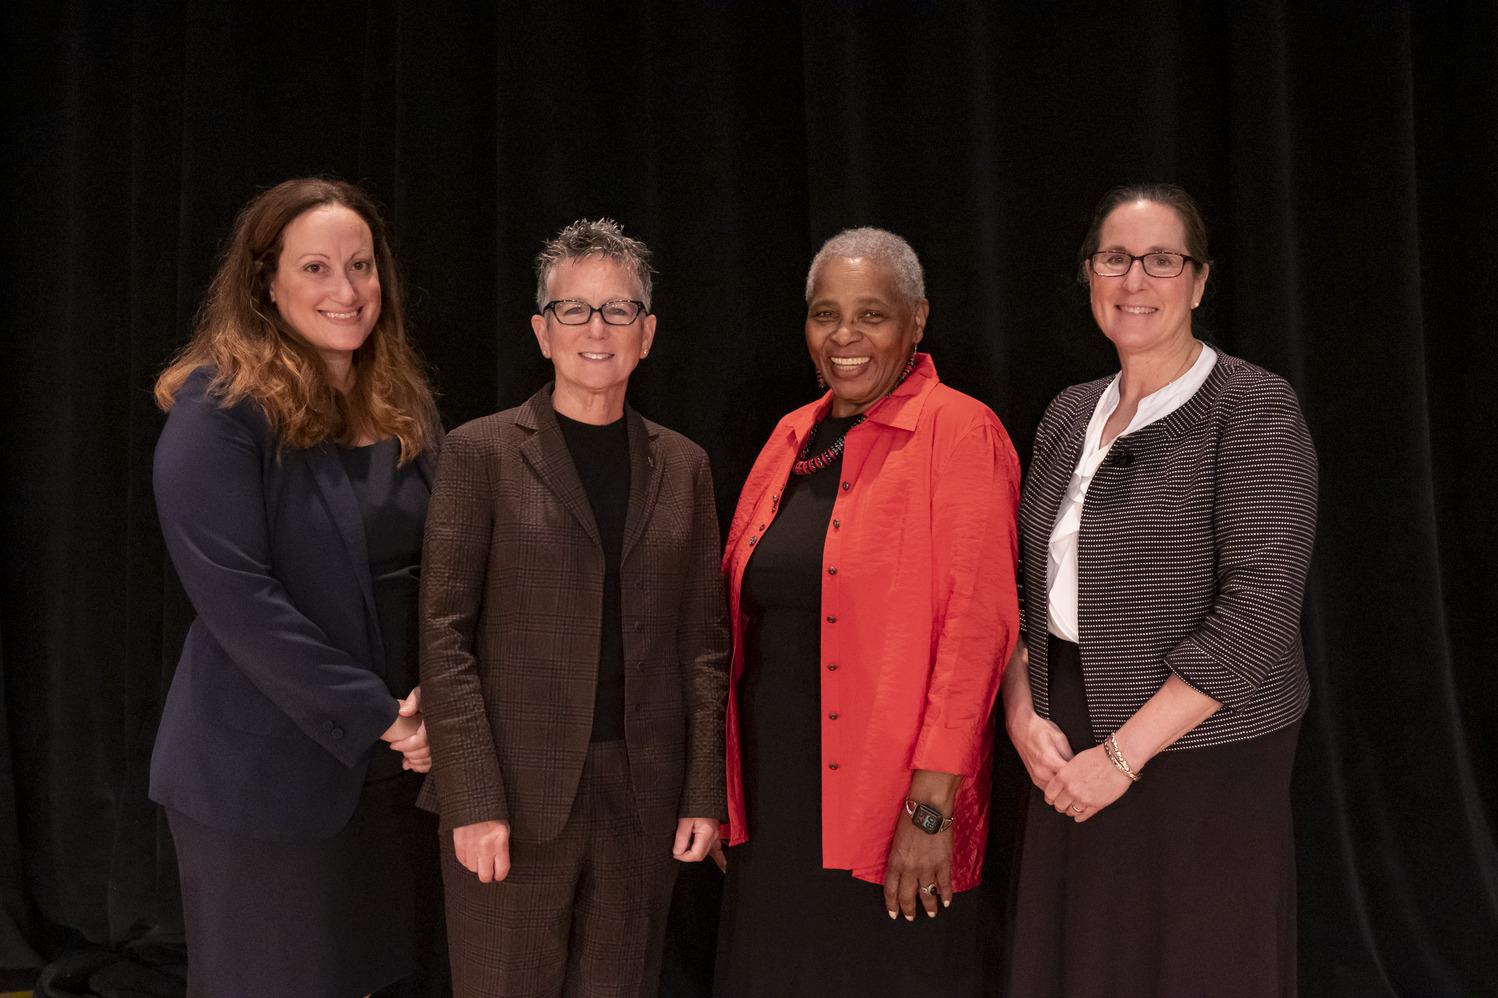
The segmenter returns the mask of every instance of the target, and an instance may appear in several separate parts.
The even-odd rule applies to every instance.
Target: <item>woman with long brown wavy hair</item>
[[[442,943],[419,941],[418,931],[441,930],[437,884],[435,823],[412,808],[420,777],[431,766],[416,679],[415,613],[421,541],[440,426],[423,369],[406,338],[399,285],[387,231],[369,197],[347,183],[308,177],[284,182],[256,197],[240,215],[192,340],[156,382],[156,400],[170,414],[155,454],[155,495],[168,551],[196,612],[166,701],[152,759],[151,796],[166,809],[181,869],[191,994],[359,996],[406,978]]]

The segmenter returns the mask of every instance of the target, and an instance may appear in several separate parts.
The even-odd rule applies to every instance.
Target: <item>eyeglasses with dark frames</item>
[[[1120,277],[1126,275],[1135,261],[1140,261],[1147,276],[1158,278],[1172,278],[1180,275],[1188,262],[1197,262],[1192,256],[1166,251],[1153,252],[1142,255],[1133,255],[1122,251],[1110,250],[1091,254],[1088,258],[1091,273],[1101,277]]]
[[[559,323],[570,325],[583,325],[590,322],[594,313],[598,313],[605,324],[621,326],[633,323],[646,310],[643,302],[632,300],[612,300],[595,307],[587,302],[578,300],[556,300],[547,303],[542,310],[543,314],[549,310]]]

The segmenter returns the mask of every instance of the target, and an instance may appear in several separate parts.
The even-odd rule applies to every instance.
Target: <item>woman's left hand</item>
[[[938,895],[944,907],[952,902],[953,831],[949,828],[934,835],[915,827],[901,800],[885,872],[883,893],[887,912],[893,920],[901,911],[909,921],[915,918],[918,900],[929,916],[936,916]],[[908,798],[935,808],[941,815],[952,815],[962,777],[931,770],[914,770],[909,785]]]
[[[431,767],[431,758],[425,725],[420,710],[420,687],[416,686],[407,699],[398,701],[400,705],[399,716],[415,718],[419,723],[417,729],[413,734],[390,743],[390,748],[403,754],[403,768],[422,773],[428,772]]]
[[[951,828],[933,835],[916,828],[902,808],[896,826],[884,877],[884,897],[886,909],[893,920],[902,911],[907,920],[914,920],[919,903],[930,917],[936,916],[938,895],[943,906],[949,905],[952,897],[951,874],[953,851],[953,834]],[[935,896],[926,889],[933,885],[938,889]]]
[[[1100,745],[1078,754],[1060,769],[1044,789],[1046,803],[1078,822],[1085,821],[1122,796],[1129,788],[1132,781],[1112,763]]]

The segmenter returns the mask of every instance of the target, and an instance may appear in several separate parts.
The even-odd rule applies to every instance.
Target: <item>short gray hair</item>
[[[648,263],[652,253],[642,241],[624,235],[621,226],[611,219],[603,218],[595,221],[581,219],[565,227],[552,239],[546,242],[535,260],[537,279],[537,313],[549,302],[549,283],[557,267],[565,260],[580,260],[598,252],[635,275],[646,312],[650,310],[652,290],[651,269]]]
[[[813,259],[807,274],[806,289],[806,301],[811,301],[817,276],[827,261],[833,258],[867,258],[885,263],[893,273],[897,290],[911,305],[925,298],[923,269],[914,251],[905,239],[889,231],[872,227],[849,228],[826,241]]]

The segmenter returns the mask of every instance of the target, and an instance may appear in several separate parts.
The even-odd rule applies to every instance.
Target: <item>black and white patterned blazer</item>
[[[1309,687],[1299,628],[1303,593],[1313,544],[1317,506],[1317,458],[1295,395],[1284,379],[1222,352],[1202,388],[1177,409],[1158,421],[1118,438],[1090,484],[1083,509],[1079,539],[1078,631],[1087,703],[1097,742],[1132,716],[1174,673],[1224,707],[1184,736],[1171,749],[1204,747],[1264,735],[1296,721],[1306,709]],[[1019,514],[1026,633],[1035,710],[1049,718],[1047,651],[1047,548],[1055,517],[1083,448],[1086,427],[1111,377],[1068,388],[1050,404],[1038,429]]]

